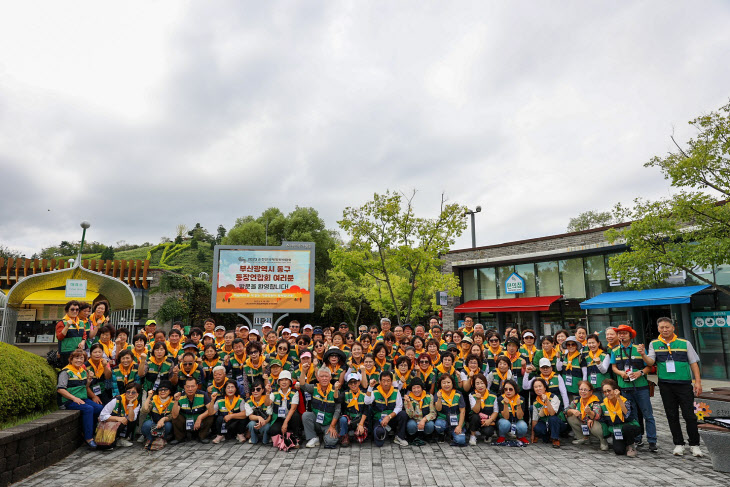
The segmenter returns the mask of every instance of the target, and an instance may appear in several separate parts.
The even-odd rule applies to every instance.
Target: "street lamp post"
[[[475,213],[477,213],[481,212],[482,208],[481,206],[476,206],[475,210],[471,210],[467,209],[465,213],[465,214],[469,214],[471,217],[471,224],[472,244],[472,248],[476,248],[475,231],[475,216],[474,218]]]
[[[84,243],[86,230],[90,227],[90,223],[87,221],[82,221],[80,225],[81,226],[83,230],[82,237],[81,241],[77,258],[77,262],[80,266],[81,261],[81,257]]]

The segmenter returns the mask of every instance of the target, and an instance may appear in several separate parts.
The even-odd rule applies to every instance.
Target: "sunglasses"
[[[514,389],[512,388],[504,388],[504,391],[514,391]]]
[[[421,361],[418,363],[425,364],[429,364],[430,362],[426,360],[422,361]]]
[[[77,307],[75,308],[69,308],[69,311],[79,311],[79,308]]]
[[[258,392],[258,391],[262,391],[264,389],[260,386],[258,386],[254,388],[253,391]]]
[[[289,349],[286,347],[278,347],[279,352],[280,351],[285,351]]]
[[[490,339],[489,342],[492,343],[498,343],[499,341],[499,339]]]

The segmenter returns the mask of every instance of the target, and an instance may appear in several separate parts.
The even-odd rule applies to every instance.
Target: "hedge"
[[[22,350],[15,346],[0,342],[0,422],[5,422],[21,416],[25,416],[36,411],[43,411],[52,406],[56,398],[57,373],[47,362],[45,358],[36,355]]]

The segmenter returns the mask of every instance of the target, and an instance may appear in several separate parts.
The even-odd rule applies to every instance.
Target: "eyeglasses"
[[[354,338],[354,336],[352,335],[348,335],[344,338],[347,340],[353,340]]]
[[[69,311],[79,311],[79,308],[77,307],[73,308],[69,308]]]
[[[169,389],[165,387],[160,387],[159,389],[158,387],[158,392],[164,391],[168,391],[168,393],[170,389]]]
[[[192,366],[193,364],[193,362],[183,362],[183,365],[188,366]]]
[[[138,394],[138,392],[136,390],[133,389],[125,391],[125,394],[128,395],[133,396]]]
[[[300,341],[296,343],[299,344],[297,345],[303,346],[307,343],[303,341]]]
[[[508,388],[506,387],[505,386],[504,391],[514,391],[514,388],[510,388],[512,387]]]
[[[258,386],[253,389],[254,392],[262,391],[264,389],[260,386]]]
[[[489,342],[492,343],[498,343],[499,341],[499,339],[490,339]]]
[[[427,364],[431,363],[427,360],[423,360],[423,361],[418,362],[421,364]]]
[[[286,347],[278,347],[279,352],[280,351],[285,351],[289,349]]]

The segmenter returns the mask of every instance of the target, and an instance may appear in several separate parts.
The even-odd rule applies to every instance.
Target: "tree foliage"
[[[592,211],[581,212],[577,217],[570,219],[567,229],[567,232],[574,232],[607,226],[617,222],[611,212],[608,211],[604,212],[598,212],[590,210]]]
[[[105,247],[101,254],[100,258],[103,260],[114,260],[114,251],[113,247],[109,246]]]
[[[455,240],[466,228],[465,207],[457,204],[448,204],[442,194],[438,217],[429,219],[416,216],[413,206],[415,191],[409,196],[388,191],[383,195],[375,194],[373,200],[357,208],[349,207],[344,210],[342,219],[338,223],[351,239],[348,245],[337,248],[332,254],[336,269],[343,272],[356,273],[359,278],[359,287],[372,308],[382,315],[390,315],[399,323],[406,323],[419,319],[436,308],[435,292],[446,290],[452,296],[460,295],[458,279],[451,274],[445,275],[439,271],[442,264],[440,256],[448,251]]]
[[[697,135],[683,147],[675,142],[677,150],[663,157],[654,157],[645,166],[659,168],[676,192],[673,197],[655,201],[634,200],[634,207],[628,208],[616,205],[615,217],[633,221],[631,225],[621,230],[611,229],[606,234],[610,242],[625,241],[631,250],[610,259],[611,277],[622,279],[628,287],[640,289],[661,284],[669,275],[684,271],[698,281],[711,285],[725,294],[730,294],[725,288],[715,286],[711,277],[701,271],[730,263],[730,205],[725,204],[730,195],[730,102],[717,112],[696,118],[689,123],[697,129]]]

